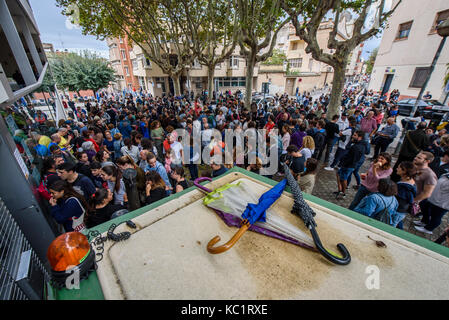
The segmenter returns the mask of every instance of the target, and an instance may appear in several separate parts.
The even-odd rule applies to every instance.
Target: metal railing
[[[41,260],[39,259],[3,201],[0,197],[0,300],[18,300],[41,299],[45,298],[36,292],[42,292],[46,282],[49,282],[49,274]],[[28,263],[24,263],[22,260],[24,256],[28,256]]]

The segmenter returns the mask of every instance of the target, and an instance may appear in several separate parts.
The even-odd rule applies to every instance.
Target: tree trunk
[[[245,104],[245,108],[249,111],[251,107],[252,95],[253,79],[254,69],[256,62],[256,54],[258,53],[251,52],[247,59],[246,81],[246,85]]]
[[[171,77],[173,82],[174,88],[174,96],[180,96],[181,94],[180,82],[180,78],[179,75],[172,75]]]
[[[336,114],[340,115],[341,100],[342,94],[344,88],[345,80],[345,67],[334,67],[334,75],[330,100],[328,105],[327,114],[327,119],[331,119]]]
[[[209,102],[212,100],[213,94],[213,85],[214,79],[215,65],[208,65],[208,100]]]

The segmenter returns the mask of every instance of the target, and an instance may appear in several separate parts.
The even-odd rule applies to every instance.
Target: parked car
[[[418,116],[422,116],[427,119],[432,119],[432,117],[442,117],[445,113],[449,111],[449,107],[444,105],[436,100],[419,100],[418,102],[417,109],[414,115],[410,115],[417,99],[403,99],[397,103],[399,115],[408,116],[412,116],[416,117]]]
[[[257,96],[253,97],[252,101],[256,103],[258,107],[259,108],[265,105],[266,102],[267,106],[267,111],[270,112],[271,110],[272,109],[277,106],[278,102],[277,104],[275,97],[270,95],[265,95],[265,99],[263,95],[261,96]]]

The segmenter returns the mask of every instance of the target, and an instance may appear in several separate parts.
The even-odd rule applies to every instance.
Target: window
[[[120,36],[119,38],[119,42],[122,44],[123,44],[123,40]]]
[[[313,67],[313,61],[311,58],[309,61],[309,71],[312,71]]]
[[[239,66],[239,61],[238,57],[234,56],[231,56],[229,59],[229,67],[232,68],[238,68]]]
[[[137,70],[138,68],[138,61],[137,60],[133,60],[132,62],[133,68],[133,70]]]
[[[121,52],[123,60],[126,60],[127,59],[126,52],[124,49],[121,49]]]
[[[130,75],[129,70],[130,69],[126,66],[124,67],[125,71],[125,73],[128,77]]]
[[[418,67],[416,68],[411,81],[409,87],[414,88],[422,88],[423,85],[429,73],[430,69],[430,67]]]
[[[429,32],[433,33],[436,33],[436,27],[441,23],[449,18],[449,9],[438,13],[437,12],[436,18],[433,25],[431,31]]]
[[[289,59],[288,61],[290,65],[291,68],[300,68],[302,65],[302,61],[303,59],[301,58],[297,58],[299,59]]]
[[[397,40],[407,39],[408,37],[409,36],[413,21],[409,21],[411,22],[404,23],[399,25],[399,30],[396,39]]]
[[[197,58],[195,58],[192,65],[192,69],[201,69],[202,67]]]
[[[221,87],[243,87],[246,85],[245,80],[247,78],[243,77],[222,77],[218,78],[215,78],[218,83],[218,86]]]
[[[293,51],[297,50],[298,46],[298,43],[297,42],[293,42],[292,45],[291,51],[292,50]]]
[[[145,57],[144,60],[144,66],[147,68],[151,68],[151,60],[150,62],[149,58]]]

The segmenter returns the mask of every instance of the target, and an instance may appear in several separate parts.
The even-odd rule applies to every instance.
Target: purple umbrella
[[[218,235],[210,241],[208,245],[208,251],[211,253],[220,253],[225,251],[232,247],[235,243],[243,234],[246,230],[250,230],[256,232],[275,238],[292,243],[299,246],[309,249],[316,250],[316,248],[292,238],[253,224],[257,221],[265,221],[265,212],[281,195],[286,185],[287,180],[283,180],[274,187],[263,194],[260,198],[258,204],[249,204],[242,216],[245,219],[241,219],[231,214],[226,213],[216,209],[214,210],[218,215],[228,226],[232,226],[240,228],[238,232],[234,236],[228,243],[220,247],[214,248],[213,245],[220,241],[220,237]],[[212,179],[207,177],[202,177],[194,180],[194,185],[203,191],[209,193],[213,191],[201,185],[200,182],[207,181],[212,181]]]

